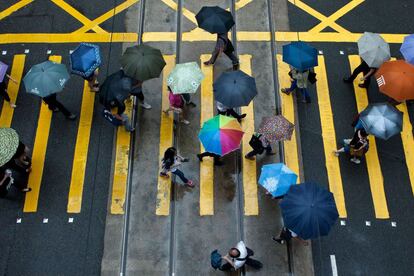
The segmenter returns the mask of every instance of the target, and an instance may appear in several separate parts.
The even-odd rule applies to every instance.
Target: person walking
[[[221,258],[227,262],[222,264],[219,269],[223,271],[237,270],[241,268],[245,265],[247,265],[255,269],[261,269],[263,265],[260,261],[250,258],[254,255],[254,251],[247,247],[242,240],[237,245],[229,250],[228,254],[227,254]]]
[[[7,92],[7,85],[5,80],[4,78],[2,82],[0,82],[0,96],[4,98],[4,100],[8,102],[11,108],[15,108],[17,107],[15,103],[11,102],[11,99],[8,93]],[[6,75],[10,80],[17,84],[17,81],[12,78],[8,75]]]
[[[216,101],[216,105],[218,114],[220,115],[231,116],[237,119],[239,123],[242,119],[246,117],[246,115],[245,113],[240,115],[232,108],[230,108],[218,101]]]
[[[221,160],[221,156],[217,154],[213,153],[212,153],[205,151],[205,152],[198,154],[197,155],[198,158],[200,162],[202,162],[204,157],[213,157],[214,159],[214,165],[219,166],[223,165],[223,162]]]
[[[252,160],[254,160],[257,154],[262,154],[266,149],[266,155],[272,155],[276,154],[272,152],[272,148],[270,143],[266,138],[265,136],[260,133],[254,133],[252,136],[250,142],[249,140],[249,145],[254,149],[245,155],[245,158]]]
[[[130,94],[137,97],[139,101],[140,106],[148,110],[152,108],[152,106],[145,101],[144,95],[142,89],[142,87],[143,81],[141,81],[133,79],[132,89],[131,90]]]
[[[162,111],[168,116],[169,112],[172,111],[180,116],[179,117],[179,122],[183,123],[187,125],[191,123],[189,121],[185,119],[184,110],[184,101],[181,94],[174,94],[169,86],[167,86],[167,87],[169,94],[169,108],[165,110]]]
[[[126,108],[124,101],[120,99],[120,96],[114,98],[105,104],[105,107],[103,113],[104,117],[114,125],[117,126],[124,125],[126,131],[131,132],[132,132],[136,129],[132,126],[131,120],[128,117],[128,115],[124,113]]]
[[[299,237],[296,233],[289,229],[285,227],[283,227],[278,237],[272,236],[272,240],[280,244],[283,244],[290,241],[290,240],[294,239],[301,242],[304,246],[308,246],[309,244],[308,242]]]
[[[368,133],[362,128],[358,129],[357,128],[352,139],[344,139],[344,145],[343,147],[339,149],[334,151],[335,156],[339,156],[339,154],[344,152],[349,154],[351,157],[350,161],[356,164],[360,164],[361,161],[360,158],[363,157],[368,150],[369,146],[369,140],[367,139]]]
[[[215,48],[213,52],[209,61],[204,62],[205,65],[214,65],[215,62],[219,55],[220,55],[223,51],[226,56],[231,59],[233,66],[233,70],[238,70],[239,68],[239,62],[238,58],[234,55],[234,48],[231,42],[228,37],[227,33],[223,33],[221,34],[217,34],[217,39]]]
[[[48,105],[48,108],[54,112],[58,112],[61,111],[66,118],[70,120],[75,120],[77,117],[77,115],[72,113],[67,109],[63,106],[63,104],[58,101],[56,93],[52,94],[41,99]]]
[[[364,82],[357,85],[362,88],[368,88],[370,83],[370,77],[374,75],[378,68],[373,67],[369,67],[369,66],[361,57],[361,64],[354,69],[350,77],[344,77],[343,80],[346,83],[353,83],[353,82],[358,75],[362,72],[364,77],[359,78],[361,79],[359,80]]]
[[[169,177],[168,172],[170,172],[175,175],[179,177],[182,181],[184,183],[188,186],[193,188],[195,186],[192,180],[187,179],[182,171],[178,169],[182,162],[188,162],[189,160],[190,159],[186,158],[183,157],[178,154],[176,148],[172,147],[171,147],[166,150],[164,154],[164,158],[162,160],[162,169],[159,176],[168,178]]]
[[[0,198],[2,198],[6,197],[12,186],[16,186],[20,191],[24,193],[29,192],[32,190],[30,187],[20,187],[16,185],[15,180],[12,175],[12,171],[3,167],[0,167]]]
[[[88,86],[89,86],[91,92],[99,92],[99,87],[100,85],[98,81],[97,82],[98,73],[98,69],[96,69],[92,74],[86,77],[82,76],[82,78],[88,82]]]
[[[291,78],[291,86],[288,88],[283,88],[282,87],[281,92],[287,95],[290,95],[295,89],[301,91],[303,97],[302,102],[305,103],[311,103],[311,99],[307,89],[308,83],[309,74],[309,70],[301,71],[295,68],[292,68],[289,74]]]

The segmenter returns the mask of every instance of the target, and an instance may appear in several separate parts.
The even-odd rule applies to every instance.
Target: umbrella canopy
[[[275,142],[285,140],[290,140],[294,130],[294,125],[284,117],[281,114],[276,116],[266,117],[263,118],[259,128],[258,132],[264,135],[266,139],[271,142]]]
[[[242,130],[240,125],[235,118],[225,116],[221,115],[218,115],[204,122],[203,126],[199,134],[199,138],[204,147],[207,152],[214,153],[222,156],[226,154],[239,148],[240,146],[240,142],[242,138],[244,133]]]
[[[284,198],[280,203],[284,223],[287,228],[298,234],[298,236],[304,239],[310,239],[329,234],[330,229],[337,219],[339,215],[335,203],[333,194],[325,189],[313,183],[305,183],[297,185],[292,185]]]
[[[381,66],[384,62],[390,60],[390,49],[389,45],[380,35],[375,33],[365,32],[358,41],[358,49],[360,57],[371,67],[377,68]]]
[[[101,86],[99,95],[101,104],[105,104],[116,98],[118,100],[123,102],[129,95],[132,88],[132,79],[124,74],[124,73],[121,69],[107,77]]]
[[[167,83],[170,87],[173,93],[176,94],[191,93],[195,93],[200,85],[201,81],[204,79],[204,75],[196,62],[189,62],[187,63],[177,64],[169,75],[167,79]]]
[[[80,45],[71,53],[70,58],[71,72],[75,74],[79,75],[83,77],[90,77],[94,72],[101,64],[100,50],[99,46],[93,44],[85,43],[80,43]]]
[[[6,74],[8,67],[8,65],[0,61],[0,83],[4,81],[4,78]]]
[[[14,129],[10,128],[0,128],[0,166],[2,166],[12,159],[17,150],[19,143],[19,137],[17,133]]]
[[[318,65],[318,60],[317,56],[318,54],[317,50],[306,43],[301,41],[293,42],[289,44],[283,46],[283,61],[287,63],[297,69],[302,70],[306,70],[314,67]]]
[[[379,88],[381,92],[398,101],[401,102],[405,100],[414,99],[414,66],[402,60],[397,60],[395,61],[389,61],[384,63],[378,70],[375,75]]]
[[[121,64],[126,75],[137,80],[144,81],[150,79],[159,77],[166,63],[159,49],[156,49],[144,44],[142,44],[127,48],[123,55],[121,59]]]
[[[365,110],[360,113],[360,119],[363,125],[365,130],[376,137],[386,140],[402,131],[402,127],[403,113],[388,103],[377,103],[375,104],[370,104]]]
[[[217,6],[209,7],[205,6],[197,13],[196,17],[197,23],[199,27],[211,33],[227,33],[235,23],[233,17],[231,13]]]
[[[54,93],[62,91],[66,83],[70,77],[65,65],[63,64],[53,62],[48,60],[42,63],[33,66],[25,76],[23,79],[24,84],[27,92],[41,97],[45,97],[50,95]]]
[[[239,70],[235,71],[227,72],[222,73],[218,79],[214,82],[213,87],[214,91],[215,99],[223,104],[228,107],[231,108],[243,106],[247,106],[250,102],[257,94],[257,90],[255,80],[254,78]]]
[[[297,179],[297,175],[285,165],[282,163],[278,163],[274,164],[269,164],[262,166],[261,170],[261,174],[258,182],[262,186],[270,193],[275,197],[277,197],[285,195],[289,189],[289,187],[296,184]]]
[[[409,63],[413,65],[414,65],[414,34],[411,35],[407,36],[406,36],[402,45],[401,46],[400,51],[404,57],[405,60]]]

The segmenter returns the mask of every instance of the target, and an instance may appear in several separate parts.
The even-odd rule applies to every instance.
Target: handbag
[[[351,145],[350,146],[350,155],[356,157],[362,157],[364,154],[364,148],[362,148],[358,150],[355,149],[355,146]]]

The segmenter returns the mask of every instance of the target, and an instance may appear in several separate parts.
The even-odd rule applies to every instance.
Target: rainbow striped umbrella
[[[240,146],[240,142],[244,134],[238,121],[234,118],[221,115],[218,115],[204,122],[203,126],[199,134],[199,138],[204,147],[207,152],[214,153],[222,156],[226,154],[239,148]]]

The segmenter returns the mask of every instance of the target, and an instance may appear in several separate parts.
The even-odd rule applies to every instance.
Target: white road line
[[[340,222],[341,226],[345,226],[346,225],[346,221],[342,220]]]
[[[336,261],[335,255],[330,255],[331,266],[332,270],[332,275],[334,276],[338,276]]]
[[[2,55],[6,55],[7,53],[7,51],[2,51]]]
[[[391,226],[393,227],[397,227],[397,223],[395,222],[391,222]]]
[[[18,224],[20,224],[22,221],[21,217],[20,219],[19,217],[16,222]]]

